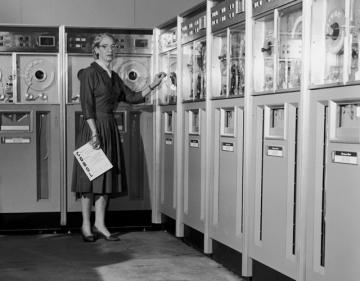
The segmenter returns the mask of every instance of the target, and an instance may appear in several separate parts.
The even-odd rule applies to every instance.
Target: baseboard
[[[198,250],[203,253],[204,251],[204,234],[187,225],[184,225],[184,236],[182,239],[185,243]]]
[[[215,240],[212,240],[213,252],[211,256],[214,260],[236,274],[236,275],[241,276],[242,272],[242,254],[239,252]]]
[[[162,214],[161,216],[162,226],[164,230],[165,230],[172,235],[175,236],[176,232],[176,221],[172,218],[166,215]]]
[[[48,232],[74,230],[80,228],[82,220],[80,212],[70,212],[66,214],[66,224],[61,226],[61,215],[57,212],[45,212],[43,213],[6,213],[0,214],[0,232]],[[155,225],[151,223],[151,210],[138,210],[134,211],[107,211],[106,216],[106,224],[111,229],[122,229],[120,228],[128,229],[132,228],[148,230],[146,229],[161,229],[161,226]],[[94,217],[94,213],[92,213],[92,221]]]
[[[252,281],[294,281],[294,279],[289,278],[291,277],[286,276],[279,272],[255,260],[253,260],[253,274]]]

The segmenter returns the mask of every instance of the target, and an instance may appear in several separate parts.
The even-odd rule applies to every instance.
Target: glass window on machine
[[[275,44],[274,27],[274,18],[273,14],[264,17],[256,20],[254,26],[254,35],[253,52],[254,56],[253,65],[253,83],[255,92],[259,92],[274,91],[274,48]]]
[[[302,11],[301,6],[297,6],[285,10],[279,11],[279,20],[278,37],[279,43],[278,58],[277,89],[281,90],[295,88],[299,88],[301,81],[301,71],[302,49]]]
[[[243,25],[242,27],[234,28],[230,30],[230,53],[229,76],[229,82],[228,80],[229,88],[229,96],[235,96],[239,95],[240,96],[244,95],[245,83],[245,28]]]
[[[349,77],[349,81],[360,81],[360,65],[359,61],[360,41],[360,1],[356,0],[351,0],[350,19],[350,44],[351,48],[350,53]]]
[[[175,104],[177,100],[176,96],[177,92],[177,53],[176,49],[171,51],[167,52],[160,55],[160,71],[165,72],[167,75],[159,87],[159,103],[162,105]]]
[[[193,80],[193,96],[194,100],[205,99],[206,97],[206,86],[205,88],[206,82],[206,41],[204,40],[200,40],[202,41],[198,41],[194,42],[194,46],[193,50],[194,54],[193,59],[194,57],[193,70],[194,77]]]
[[[166,83],[161,83],[159,87],[159,101],[160,105],[165,105],[169,103],[169,94],[167,86],[166,88]],[[169,62],[168,53],[163,53],[165,54],[161,54],[159,60],[160,67],[160,71],[165,72],[163,73],[168,73],[169,67]]]
[[[344,51],[345,25],[345,0],[319,0],[312,3],[312,14],[311,67],[311,85],[334,84],[343,83]]]
[[[227,96],[228,82],[227,78],[228,76],[228,50],[227,33],[226,31],[219,34],[213,35],[212,56],[212,65],[211,74],[212,78],[211,80],[213,97],[217,97],[221,96],[223,97]]]
[[[194,85],[193,76],[193,45],[194,44],[190,43],[188,44],[183,46],[182,51],[182,86],[183,98],[185,101],[188,100],[192,100],[194,95],[193,90],[193,83]]]
[[[177,101],[177,52],[178,51],[174,50],[170,52],[169,57],[169,70],[166,82],[167,80],[167,86],[168,84],[170,98],[169,99],[171,103],[176,103]]]

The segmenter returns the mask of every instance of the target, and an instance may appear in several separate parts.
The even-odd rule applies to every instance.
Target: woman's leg
[[[105,225],[105,213],[107,204],[108,196],[106,195],[100,195],[99,197],[98,195],[95,201],[95,224],[94,224],[97,229],[107,237],[110,236],[110,233]]]
[[[82,195],[81,199],[82,213],[82,231],[85,236],[87,236],[92,235],[91,228],[90,216],[91,216],[92,195],[90,194],[85,194],[87,195]]]

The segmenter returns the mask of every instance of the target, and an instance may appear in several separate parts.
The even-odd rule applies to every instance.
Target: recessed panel
[[[18,91],[17,96],[18,102],[25,103],[59,103],[58,80],[58,56],[40,55],[18,55],[17,60],[18,73],[17,75]]]

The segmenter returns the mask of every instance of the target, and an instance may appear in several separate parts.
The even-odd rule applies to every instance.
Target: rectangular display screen
[[[135,47],[138,48],[147,48],[148,46],[148,40],[146,39],[135,39]]]
[[[39,46],[42,47],[54,47],[55,45],[55,37],[53,36],[39,36]]]

